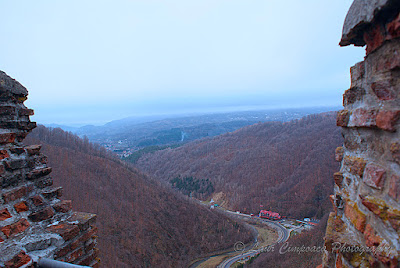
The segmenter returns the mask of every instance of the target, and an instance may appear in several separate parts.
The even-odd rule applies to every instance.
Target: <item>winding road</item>
[[[263,249],[259,249],[257,250],[243,251],[243,253],[228,259],[224,261],[224,262],[217,266],[219,268],[228,268],[236,262],[240,260],[240,259],[254,257],[254,256],[263,252]],[[264,219],[259,219],[267,224],[272,228],[276,229],[278,232],[279,236],[277,240],[273,245],[275,245],[279,243],[287,241],[290,236],[290,231],[288,230],[284,227],[278,222],[268,220]],[[243,216],[247,216],[249,215],[243,214],[240,215]]]

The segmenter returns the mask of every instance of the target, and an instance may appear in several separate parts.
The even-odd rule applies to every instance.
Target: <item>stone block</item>
[[[48,231],[59,234],[65,241],[68,241],[75,237],[79,234],[79,228],[77,225],[62,223],[61,224],[55,225],[53,225],[47,228]]]
[[[376,119],[378,112],[376,109],[372,109],[358,108],[353,111],[350,117],[350,119],[348,125],[350,127],[368,127],[368,128],[372,127],[376,127]]]
[[[61,187],[57,187],[44,191],[46,192],[42,192],[42,194],[46,199],[50,199],[59,198],[62,196],[63,192],[63,188]]]
[[[6,203],[17,200],[25,196],[29,192],[31,188],[24,186],[21,187],[4,193],[3,194],[3,199],[5,203]]]
[[[366,161],[363,158],[359,157],[350,156],[346,156],[344,159],[344,166],[346,166],[351,174],[360,176],[360,177],[362,176],[366,165]]]
[[[31,197],[30,200],[35,206],[40,206],[44,204],[45,203],[42,197],[38,195]]]
[[[366,50],[367,54],[367,55],[374,51],[381,46],[386,39],[386,31],[383,25],[379,24],[374,24],[369,30],[364,32],[364,40],[367,46]]]
[[[2,160],[9,157],[9,154],[7,150],[0,150],[0,160]]]
[[[29,156],[30,154],[30,156],[39,154],[41,149],[42,145],[33,145],[29,146],[26,146],[25,149],[28,154]]]
[[[73,222],[78,222],[79,229],[82,231],[83,231],[87,230],[90,226],[95,224],[97,218],[96,214],[87,213],[83,212],[74,212],[72,216],[68,218],[68,221]]]
[[[380,218],[385,219],[387,218],[387,212],[388,206],[385,201],[376,197],[372,196],[360,196],[363,205]]]
[[[395,162],[398,162],[396,163],[400,164],[400,143],[396,142],[392,143],[390,147],[390,151]]]
[[[346,217],[350,220],[357,230],[363,233],[365,229],[366,220],[366,216],[359,208],[357,204],[349,200],[345,203],[345,213]]]
[[[384,168],[377,165],[373,163],[369,163],[365,168],[363,178],[364,183],[371,187],[378,189],[382,189],[385,180],[386,172]]]
[[[54,215],[55,214],[53,209],[49,206],[46,207],[41,209],[37,211],[32,212],[28,217],[32,222],[37,222],[45,220],[53,217]]]
[[[53,179],[50,177],[43,177],[34,181],[35,186],[42,189],[53,185]]]
[[[349,123],[350,113],[348,110],[342,110],[338,112],[337,117],[337,126],[343,127],[347,127],[348,123]]]
[[[44,167],[46,168],[42,168],[33,170],[29,173],[28,172],[27,178],[30,180],[38,179],[39,178],[47,175],[51,173],[52,169],[51,167]]]
[[[393,85],[393,81],[392,81],[388,79],[384,80],[378,81],[372,83],[371,86],[372,89],[375,94],[378,98],[380,100],[386,101],[387,100],[392,100],[396,98],[396,93],[392,85]]]
[[[27,163],[26,163],[25,159],[11,159],[4,162],[5,166],[8,170],[12,170],[21,169],[25,167]]]
[[[393,132],[396,130],[395,127],[395,125],[400,117],[400,110],[392,111],[386,111],[382,110],[381,112],[380,110],[376,117],[376,126],[381,129],[384,130],[388,131]]]
[[[34,115],[34,111],[33,109],[21,108],[18,113],[21,116],[30,116]]]
[[[351,87],[354,88],[359,80],[360,80],[364,77],[365,71],[365,62],[363,61],[356,64],[350,68],[351,80]],[[359,89],[358,87],[357,91]],[[365,90],[364,93],[365,95]],[[358,99],[359,100],[362,98]],[[358,95],[357,93],[356,95]],[[353,101],[352,103],[354,103]]]
[[[68,212],[72,210],[72,201],[70,200],[64,200],[62,201],[57,203],[53,205],[53,209],[57,212],[64,213]]]

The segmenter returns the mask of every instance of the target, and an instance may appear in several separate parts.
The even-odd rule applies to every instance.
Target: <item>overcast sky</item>
[[[91,123],[96,124],[135,115],[231,110],[261,107],[290,107],[323,105],[330,106],[341,106],[342,94],[349,86],[349,67],[363,59],[364,49],[351,47],[341,48],[338,45],[345,16],[352,0],[327,1],[315,0],[167,0],[91,1],[87,0],[45,1],[20,0],[16,1],[0,1],[1,14],[0,19],[0,68],[28,88],[29,98],[26,105],[37,113],[32,119],[40,123],[79,124]]]

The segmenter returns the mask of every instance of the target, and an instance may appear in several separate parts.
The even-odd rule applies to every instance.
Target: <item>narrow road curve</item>
[[[277,240],[273,245],[275,245],[282,242],[286,242],[290,236],[290,232],[278,222],[268,220],[264,219],[259,219],[261,220],[267,224],[272,228],[276,229],[278,232],[279,236]],[[243,253],[241,254],[226,260],[221,264],[217,267],[220,268],[228,268],[240,259],[250,257],[248,258],[253,257],[258,254],[262,253],[263,249],[259,249],[257,250],[243,251]]]

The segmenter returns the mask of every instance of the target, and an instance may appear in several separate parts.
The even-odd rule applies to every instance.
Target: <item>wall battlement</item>
[[[344,145],[336,150],[336,160],[341,162],[341,170],[334,174],[334,195],[330,196],[335,211],[330,214],[325,239],[326,251],[323,258],[323,267],[398,267],[400,254],[400,123],[400,2],[388,0],[355,0],[352,5],[346,18],[340,45],[349,45],[366,46],[366,59],[351,68],[351,86],[343,95],[344,110],[338,112],[337,125],[341,127],[344,139]]]
[[[27,99],[28,91],[19,83],[0,70],[0,253],[0,267],[33,267],[34,258],[44,257],[77,264],[98,267],[99,263],[98,254],[96,247],[96,237],[97,229],[95,225],[96,215],[87,213],[73,212],[71,200],[59,200],[62,195],[62,187],[53,187],[53,181],[51,177],[51,167],[47,167],[47,157],[40,152],[41,145],[23,146],[22,141],[32,129],[36,127],[36,123],[30,121],[29,116],[33,114],[33,110],[26,108],[23,103]]]

